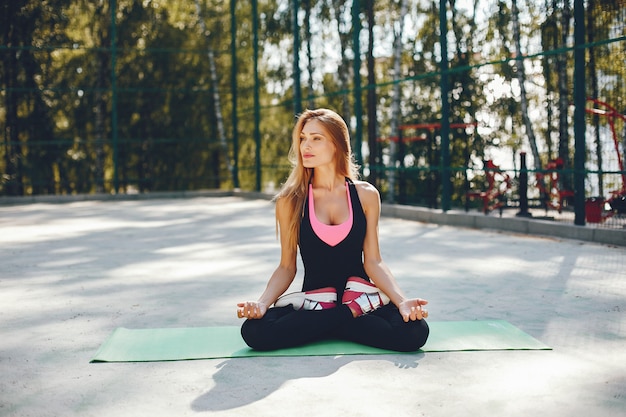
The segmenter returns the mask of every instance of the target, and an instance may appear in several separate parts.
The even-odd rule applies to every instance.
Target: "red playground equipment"
[[[597,99],[587,98],[589,102],[593,103],[594,107],[586,109],[586,112],[601,116],[606,117],[611,131],[617,157],[618,165],[622,181],[621,188],[613,191],[607,201],[611,207],[612,210],[620,214],[626,214],[626,172],[624,169],[624,163],[619,148],[619,143],[615,126],[615,120],[620,119],[626,123],[626,116],[620,113],[610,105]]]
[[[466,193],[466,197],[471,200],[477,198],[482,200],[484,215],[496,209],[500,209],[500,214],[502,214],[502,210],[506,203],[506,193],[511,187],[511,179],[509,175],[503,171],[491,160],[486,160],[484,163],[484,168],[488,186],[486,191],[471,191]]]
[[[560,171],[563,167],[564,163],[562,158],[557,158],[550,161],[546,166],[546,172],[536,172],[537,185],[543,199],[545,199],[545,206],[546,210],[550,208],[554,209],[561,213],[564,206],[564,202],[566,198],[574,196],[574,192],[570,190],[564,190],[560,188]]]

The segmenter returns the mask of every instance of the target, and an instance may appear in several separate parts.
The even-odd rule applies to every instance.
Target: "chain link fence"
[[[202,1],[187,5],[119,0],[106,3],[67,2],[61,12],[40,2],[6,2],[1,49],[0,125],[4,133],[0,146],[1,196],[96,193],[139,193],[159,191],[237,188],[270,192],[278,188],[290,169],[286,162],[294,116],[305,107],[331,107],[343,115],[353,130],[353,147],[366,179],[378,186],[386,202],[498,215],[527,215],[573,223],[584,209],[584,221],[592,227],[626,227],[626,173],[623,160],[626,137],[626,9],[624,1],[511,1],[439,2],[405,1],[383,9],[365,1],[317,2],[283,1],[244,4]],[[583,73],[574,70],[581,51],[585,65]],[[583,107],[574,92],[583,85]],[[583,118],[584,140],[575,124]],[[576,168],[576,158],[583,157],[584,169]],[[576,20],[576,7],[585,9]],[[575,24],[585,29],[576,36]],[[582,189],[577,176],[585,177]]]

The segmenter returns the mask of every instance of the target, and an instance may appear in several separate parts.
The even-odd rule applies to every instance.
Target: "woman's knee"
[[[246,344],[253,349],[262,350],[263,343],[262,340],[263,333],[260,328],[258,320],[254,320],[248,319],[242,324],[241,329],[241,335]]]
[[[407,332],[406,337],[402,339],[402,341],[398,347],[398,351],[411,352],[416,351],[423,347],[428,339],[429,333],[429,328],[427,322],[424,320],[420,320],[412,323],[409,331]]]

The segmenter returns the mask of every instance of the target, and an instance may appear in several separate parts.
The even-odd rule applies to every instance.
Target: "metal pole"
[[[236,40],[236,0],[230,0],[230,7],[231,29],[231,89],[232,111],[231,115],[232,127],[233,153],[233,167],[232,174],[233,186],[236,190],[240,187],[239,183],[238,172],[238,123],[237,104],[238,100],[237,95],[237,58],[236,53],[237,49]]]
[[[116,74],[116,0],[111,0],[110,6],[111,14],[111,42],[110,46],[111,52],[111,81],[112,103],[111,113],[113,154],[113,183],[114,193],[117,194],[119,189],[118,168],[118,131],[117,108],[117,97]]]
[[[575,217],[574,221],[575,225],[585,225],[585,168],[586,150],[585,137],[586,131],[585,108],[586,104],[585,77],[585,48],[584,50],[585,36],[584,0],[574,0],[574,42],[575,46],[574,53],[574,102],[575,106],[574,119],[575,152],[574,159],[574,201]]]
[[[360,72],[361,65],[360,46],[361,20],[360,22],[360,0],[353,0],[352,7],[353,46],[354,52],[353,70],[354,84],[354,113],[356,125],[355,127],[354,148],[354,153],[356,162],[362,171],[363,166],[362,155],[362,118],[363,114],[362,103],[362,90]]]
[[[449,97],[448,65],[447,24],[447,0],[440,0],[440,7],[439,11],[440,17],[440,34],[441,56],[440,68],[441,74],[440,84],[441,94],[441,114],[442,118],[441,123],[441,160],[440,164],[441,172],[441,203],[443,212],[448,211],[451,207],[451,183],[450,160],[450,129],[449,120],[450,108]]]
[[[522,217],[532,217],[532,215],[529,211],[528,202],[528,174],[526,158],[526,152],[520,152],[520,166],[519,189],[519,194],[520,198],[519,202],[520,206],[520,210],[515,216]]]
[[[260,110],[259,87],[258,60],[259,51],[258,50],[258,14],[257,10],[258,2],[257,0],[252,0],[252,15],[253,37],[253,62],[254,84],[254,137],[256,146],[255,155],[256,177],[255,191],[261,191],[261,163],[260,150],[261,146],[260,129]]]

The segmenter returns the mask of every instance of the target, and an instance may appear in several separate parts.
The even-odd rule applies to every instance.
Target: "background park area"
[[[251,2],[143,0],[82,1],[78,0],[3,0],[0,40],[0,127],[4,133],[0,146],[0,196],[111,194],[211,190],[273,191],[282,184],[290,168],[286,158],[295,116],[305,108],[330,107],[342,115],[350,125],[354,152],[364,178],[378,187],[385,202],[443,210],[460,209],[498,215],[501,210],[518,210],[569,224],[622,229],[626,222],[626,172],[624,168],[626,121],[626,8],[623,0],[473,0],[440,1],[402,0],[386,4],[363,0],[321,1],[284,0]]]

